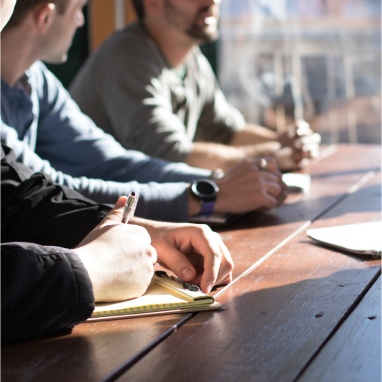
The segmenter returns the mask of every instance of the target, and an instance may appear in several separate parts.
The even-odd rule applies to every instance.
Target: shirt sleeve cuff
[[[91,316],[95,306],[92,284],[88,273],[85,267],[78,256],[72,251],[67,251],[65,254],[67,258],[70,263],[73,274],[76,281],[77,291],[77,310],[75,314],[71,323],[71,326],[74,326],[84,321]]]

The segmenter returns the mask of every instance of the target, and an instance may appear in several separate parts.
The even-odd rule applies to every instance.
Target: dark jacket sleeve
[[[2,283],[1,287],[2,343],[48,333],[60,329],[72,327],[89,317],[94,309],[94,300],[92,286],[87,272],[78,256],[67,248],[74,248],[103,219],[110,210],[110,206],[98,204],[63,186],[56,184],[45,173],[35,173],[21,163],[16,162],[14,152],[2,144],[1,151],[1,241],[1,273]]]
[[[16,162],[14,152],[2,144],[1,177],[1,242],[8,242],[19,241],[69,248],[76,247],[86,235],[99,224],[111,209],[108,205],[96,203],[84,197],[75,191],[53,182],[46,173],[35,173],[23,164]]]
[[[10,243],[1,245],[1,277],[2,281],[1,290],[2,332],[1,331],[2,342],[7,342],[52,332],[59,329],[72,327],[90,317],[94,308],[94,299],[90,279],[84,266],[76,254],[67,249],[56,247],[41,246],[29,243]]]

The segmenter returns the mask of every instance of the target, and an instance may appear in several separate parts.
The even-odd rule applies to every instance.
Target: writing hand
[[[93,288],[94,297],[96,302],[105,302],[120,301],[141,296],[146,290],[153,275],[153,267],[157,260],[156,251],[150,244],[151,240],[147,230],[137,225],[121,223],[121,217],[127,197],[123,196],[118,201],[114,207],[100,224],[85,237],[79,245],[73,250],[80,258],[88,272]]]

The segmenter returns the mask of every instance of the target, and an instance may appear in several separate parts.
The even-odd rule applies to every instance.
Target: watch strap
[[[215,203],[215,201],[206,201],[201,203],[202,205],[200,213],[200,215],[211,215],[213,211]]]

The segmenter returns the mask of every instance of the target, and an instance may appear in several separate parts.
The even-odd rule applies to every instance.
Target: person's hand
[[[119,198],[118,202],[101,223],[83,239],[79,246],[72,250],[79,256],[88,272],[93,288],[94,297],[96,302],[107,302],[120,301],[141,296],[146,291],[154,272],[153,268],[157,258],[155,249],[150,244],[151,240],[147,230],[137,225],[121,223],[122,214],[127,198],[124,196]]]
[[[134,218],[133,222],[146,228],[151,237],[151,243],[157,252],[159,264],[175,273],[181,279],[192,284],[199,284],[204,293],[209,293],[211,289],[214,285],[227,284],[232,281],[232,275],[233,263],[229,252],[222,240],[219,234],[215,233],[207,225],[186,224],[166,223]]]
[[[279,136],[278,141],[282,147],[276,154],[275,156],[279,165],[279,168],[283,171],[298,169],[302,168],[305,162],[309,161],[309,159],[317,157],[319,154],[319,146],[321,142],[321,135],[313,132],[307,122],[301,120],[287,127],[287,131]]]
[[[287,171],[299,168],[301,165],[302,158],[300,149],[289,147],[283,147],[281,143],[277,141],[272,141],[270,142],[266,142],[253,145],[243,146],[237,149],[243,153],[243,157],[248,159],[251,158],[267,157],[271,157],[275,158],[278,168],[283,171]]]
[[[244,213],[259,209],[266,210],[280,205],[285,199],[287,195],[287,186],[283,183],[280,172],[277,169],[277,165],[275,159],[266,157],[267,165],[265,169],[260,169],[260,163],[261,159],[257,158],[244,161],[226,172],[224,177],[216,182],[220,190],[217,197],[214,210],[215,212],[236,213]]]

